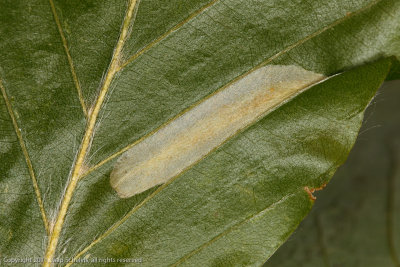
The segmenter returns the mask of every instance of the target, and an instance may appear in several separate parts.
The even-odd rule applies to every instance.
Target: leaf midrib
[[[121,54],[127,37],[128,36],[132,18],[135,16],[134,10],[135,12],[136,3],[141,0],[129,0],[128,6],[118,40],[108,69],[104,79],[98,96],[94,104],[90,110],[84,135],[78,152],[77,157],[72,166],[70,179],[68,181],[65,192],[61,200],[61,204],[58,210],[53,228],[52,227],[44,259],[43,267],[50,267],[53,261],[67,212],[76,187],[78,183],[82,168],[87,155],[90,150],[98,115],[102,106],[112,81],[120,65]]]

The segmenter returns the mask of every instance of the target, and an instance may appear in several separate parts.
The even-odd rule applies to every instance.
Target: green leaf
[[[397,58],[393,58],[393,60],[391,70],[389,74],[388,75],[387,80],[396,80],[400,79],[400,63]]]
[[[316,204],[308,217],[304,220],[296,231],[289,239],[270,259],[265,266],[269,267],[276,266],[280,267],[301,265],[308,266],[399,266],[400,262],[399,208],[400,200],[399,196],[400,184],[400,139],[398,134],[400,127],[400,109],[398,103],[400,98],[399,81],[390,85],[385,83],[367,112],[367,119],[362,128],[362,133],[356,143],[346,163],[340,168],[324,191],[318,193]]]
[[[1,157],[0,173],[0,253],[2,257],[43,257],[67,261],[70,257],[103,258],[142,258],[144,264],[151,266],[183,263],[191,265],[260,264],[284,241],[313,205],[303,187],[316,188],[327,182],[335,170],[345,159],[357,135],[364,109],[389,71],[391,60],[382,60],[360,68],[355,67],[385,56],[399,55],[400,2],[395,0],[371,1],[339,1],[325,0],[316,2],[215,0],[177,1],[144,0],[92,1],[3,1],[0,10],[0,76],[2,96],[0,100]],[[127,199],[120,199],[109,184],[110,173],[119,155],[136,142],[224,86],[247,75],[258,68],[269,64],[280,65],[295,65],[329,76],[345,70],[349,70],[309,89],[238,134],[171,182],[151,189]]]

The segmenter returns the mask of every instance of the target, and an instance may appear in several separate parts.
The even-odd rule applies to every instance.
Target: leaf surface
[[[231,262],[247,264],[260,264],[283,242],[313,205],[303,187],[314,188],[326,183],[338,165],[343,163],[356,137],[362,118],[362,113],[390,69],[390,59],[352,70],[357,66],[384,56],[400,55],[398,38],[400,5],[399,1],[319,1],[314,3],[286,1],[149,1],[33,1],[2,1],[0,11],[1,144],[0,197],[0,254],[9,257],[33,256],[43,257],[50,241],[54,246],[51,257],[65,260],[71,257],[127,258],[138,257],[147,265],[189,264],[206,263],[219,265]],[[120,199],[109,185],[109,175],[119,155],[132,145],[217,90],[267,64],[296,65],[327,76],[346,70],[350,70],[313,87],[238,134],[173,181],[127,199]]]

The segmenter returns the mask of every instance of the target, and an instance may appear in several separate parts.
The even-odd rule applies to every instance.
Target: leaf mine
[[[110,177],[111,185],[121,198],[127,198],[147,190],[155,186],[166,182],[180,174],[186,169],[197,162],[234,135],[270,112],[275,108],[312,85],[326,78],[321,74],[315,73],[296,66],[267,65],[256,70],[241,79],[215,93],[182,115],[173,120],[128,150],[120,157],[115,165]]]

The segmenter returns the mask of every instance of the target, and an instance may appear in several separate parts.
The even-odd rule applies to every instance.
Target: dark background
[[[355,266],[370,267],[400,266],[399,260],[400,256],[400,81],[391,81],[384,84],[368,108],[364,119],[364,123],[356,143],[345,164],[339,169],[325,189],[316,193],[317,199],[311,212],[288,240],[269,260],[264,266],[268,267],[283,266]]]

